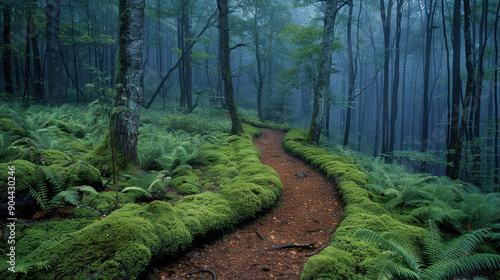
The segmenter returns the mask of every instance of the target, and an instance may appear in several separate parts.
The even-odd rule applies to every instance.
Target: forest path
[[[240,279],[256,280],[265,279],[298,279],[308,258],[307,253],[313,253],[319,248],[328,245],[332,233],[338,226],[342,220],[343,209],[341,200],[337,194],[334,185],[322,174],[313,170],[303,162],[287,154],[281,144],[285,133],[263,128],[262,136],[254,140],[254,144],[261,151],[261,162],[273,168],[280,176],[284,189],[281,201],[282,205],[271,210],[269,214],[257,221],[238,227],[231,233],[224,236],[221,240],[217,240],[191,251],[184,255],[177,261],[167,266],[155,270],[155,279],[208,279],[213,279],[207,271],[201,271],[189,275],[185,273],[195,270],[202,269],[213,271],[217,276],[219,280]],[[258,252],[288,243],[315,244],[316,248],[306,248],[294,247],[272,250],[257,254]],[[301,175],[306,173],[306,177],[296,176]]]

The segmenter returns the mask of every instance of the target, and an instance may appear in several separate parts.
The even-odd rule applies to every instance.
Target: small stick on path
[[[259,254],[273,250],[285,248],[289,248],[293,247],[298,248],[305,248],[312,249],[317,247],[318,242],[315,243],[305,244],[294,243],[290,243],[274,247],[258,252],[255,253],[256,255]]]

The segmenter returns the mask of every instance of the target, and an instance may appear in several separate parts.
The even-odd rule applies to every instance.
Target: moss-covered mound
[[[379,232],[390,231],[405,237],[416,245],[422,240],[424,232],[422,228],[401,221],[383,207],[381,197],[360,187],[368,182],[365,174],[358,170],[350,158],[328,154],[325,150],[302,144],[306,134],[303,130],[291,129],[284,138],[284,147],[288,153],[308,163],[325,174],[337,184],[341,191],[342,197],[346,205],[344,211],[344,220],[334,234],[330,246],[317,255],[309,258],[300,279],[317,279],[323,277],[327,279],[368,279],[363,276],[371,266],[379,260],[381,249],[375,246],[353,237],[354,232],[360,228],[364,228]]]
[[[263,122],[256,120],[249,119],[242,117],[241,119],[243,123],[245,123],[251,125],[255,127],[264,128],[268,128],[278,130],[283,132],[287,132],[292,129],[293,129],[293,127],[280,124],[269,123]]]
[[[275,205],[281,196],[282,188],[278,175],[271,168],[260,163],[259,152],[250,140],[261,131],[245,125],[246,134],[239,136],[230,136],[224,133],[220,137],[220,145],[208,144],[202,148],[203,152],[199,159],[204,165],[204,172],[218,176],[219,184],[211,190],[187,196],[172,204],[164,201],[154,201],[146,205],[128,204],[112,213],[107,217],[65,237],[58,243],[45,249],[41,257],[49,262],[50,270],[33,271],[24,278],[29,279],[88,279],[120,279],[127,276],[127,269],[132,279],[139,279],[153,258],[166,258],[174,256],[191,245],[212,235],[217,235],[251,218]],[[196,177],[186,170],[176,170],[176,175],[181,178],[188,176]],[[225,173],[222,169],[221,165],[232,166]],[[183,178],[179,186],[185,183],[190,178]]]

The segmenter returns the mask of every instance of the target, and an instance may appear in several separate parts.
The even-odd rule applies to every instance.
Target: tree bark
[[[113,145],[122,152],[129,161],[136,162],[137,158],[137,148],[139,121],[141,109],[140,105],[143,98],[143,78],[144,74],[142,66],[143,52],[143,35],[145,0],[119,0],[119,6],[118,60],[116,76],[117,94],[114,105],[114,109],[111,118],[111,133],[113,141]]]
[[[436,2],[437,1],[431,2],[430,7],[425,6],[426,22],[426,28],[425,32],[426,37],[425,41],[424,64],[424,70],[423,75],[424,79],[423,88],[422,119],[422,125],[421,152],[424,153],[427,151],[427,146],[429,126],[429,93],[430,75],[431,53],[432,42],[434,26],[434,18],[436,7],[437,9]],[[426,162],[422,161],[420,169],[421,173],[425,172],[426,166]]]
[[[46,26],[46,55],[48,63],[47,64],[47,72],[48,104],[57,104],[61,102],[61,97],[60,74],[61,66],[59,52],[59,33],[60,11],[60,0],[47,0],[46,15],[47,13]]]
[[[348,62],[348,76],[349,80],[348,99],[347,109],[346,116],[346,123],[345,127],[343,145],[348,145],[350,131],[351,121],[352,102],[355,83],[356,73],[354,69],[355,60],[353,55],[352,44],[352,21],[354,4],[349,6],[349,11],[347,27],[347,40]]]
[[[220,39],[219,43],[221,68],[222,76],[224,83],[225,96],[227,101],[227,104],[232,123],[231,134],[238,135],[244,133],[241,121],[235,102],[233,90],[232,75],[230,65],[230,48],[229,44],[230,40],[229,27],[229,11],[228,0],[217,0],[217,4],[219,13],[219,27]]]
[[[390,34],[391,20],[391,15],[393,0],[388,0],[387,11],[385,8],[385,4],[384,0],[380,0],[380,13],[382,21],[383,26],[384,38],[384,77],[382,95],[382,108],[383,112],[382,117],[382,144],[381,153],[387,163],[387,154],[388,150],[389,122],[389,74],[391,50],[390,51],[391,38]]]
[[[455,148],[455,152],[453,164],[453,169],[451,175],[452,180],[458,179],[461,157],[462,157],[463,139],[467,126],[468,118],[470,110],[469,106],[470,106],[474,81],[474,69],[472,59],[472,51],[471,28],[471,10],[469,0],[463,0],[464,4],[464,33],[466,66],[467,72],[466,90],[464,100],[462,106],[462,116],[458,133],[457,138],[457,142]]]
[[[394,69],[394,73],[392,90],[391,103],[390,130],[387,162],[392,163],[393,161],[393,154],[395,142],[395,128],[396,120],[398,112],[398,95],[400,72],[400,52],[401,30],[401,24],[403,12],[403,0],[397,0],[396,30],[395,60]]]
[[[453,79],[452,90],[451,119],[450,131],[447,142],[448,150],[446,175],[454,179],[454,169],[455,155],[454,151],[456,147],[457,143],[460,118],[460,100],[462,93],[462,84],[460,74],[460,63],[461,57],[460,53],[461,33],[460,27],[461,21],[461,0],[454,0],[452,35],[453,63],[452,75]]]
[[[323,37],[321,48],[320,62],[318,72],[318,77],[313,88],[313,93],[314,97],[312,114],[309,127],[305,141],[307,143],[314,143],[319,144],[321,130],[325,115],[325,107],[329,92],[333,45],[335,23],[337,12],[338,0],[325,0],[325,13]]]

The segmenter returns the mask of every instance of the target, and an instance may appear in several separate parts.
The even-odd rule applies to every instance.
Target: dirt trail
[[[265,279],[298,279],[308,258],[305,254],[316,252],[315,248],[293,248],[276,249],[257,254],[256,253],[281,245],[291,243],[309,244],[315,242],[319,246],[326,246],[330,241],[331,234],[341,222],[343,210],[340,199],[333,184],[320,173],[313,170],[303,162],[292,157],[285,152],[281,142],[285,133],[263,128],[263,135],[253,141],[261,153],[261,162],[273,168],[280,176],[284,189],[282,200],[282,206],[274,208],[265,218],[237,228],[231,233],[218,240],[185,254],[176,262],[160,269],[156,269],[155,279],[209,279],[213,279],[208,272],[202,272],[186,275],[187,272],[198,269],[207,269],[216,273],[219,280],[240,279],[256,280]],[[302,173],[308,176],[301,177]]]

